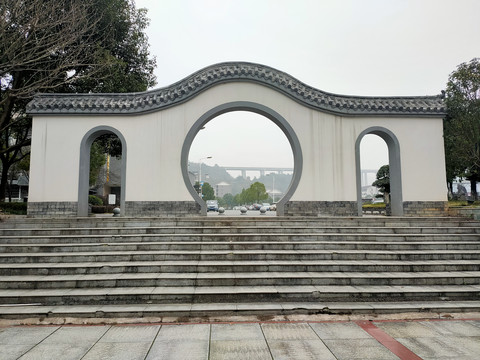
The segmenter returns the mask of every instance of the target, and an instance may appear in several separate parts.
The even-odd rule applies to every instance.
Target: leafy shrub
[[[0,210],[5,213],[7,214],[22,215],[26,215],[27,213],[27,203],[25,202],[1,202],[0,205]]]
[[[100,197],[93,195],[89,195],[88,201],[90,205],[99,206],[103,205],[103,201]]]
[[[91,209],[92,211],[92,213],[98,213],[96,214],[105,213],[113,213],[114,206],[111,205],[107,206],[99,206],[93,205]]]

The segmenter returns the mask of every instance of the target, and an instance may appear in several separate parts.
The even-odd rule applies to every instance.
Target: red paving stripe
[[[369,321],[355,321],[355,323],[368,333],[402,360],[422,360],[422,358],[418,356],[399,342]]]

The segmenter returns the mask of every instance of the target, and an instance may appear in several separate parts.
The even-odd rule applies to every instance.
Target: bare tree
[[[0,187],[0,200],[4,200],[8,171],[11,165],[29,155],[31,119],[25,112],[25,107],[35,93],[58,91],[89,91],[91,86],[96,86],[96,90],[102,90],[101,84],[110,76],[108,82],[112,82],[111,73],[118,74],[123,54],[115,54],[115,46],[129,44],[131,49],[130,58],[138,58],[138,48],[147,48],[145,35],[135,42],[128,38],[132,28],[141,35],[148,22],[144,10],[136,12],[134,0],[0,0],[0,160],[2,164]],[[154,84],[153,70],[155,61],[148,58],[148,51],[142,52],[144,62],[139,65],[139,71],[118,75],[118,81],[124,76],[132,77],[131,73],[138,74],[140,87]],[[136,89],[126,91],[141,91]]]

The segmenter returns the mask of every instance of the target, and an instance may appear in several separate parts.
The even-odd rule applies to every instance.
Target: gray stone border
[[[60,201],[56,202],[28,202],[27,209],[27,217],[52,217],[77,216],[78,208],[77,202],[69,202]]]
[[[87,114],[126,115],[147,113],[160,110],[183,103],[204,91],[218,84],[230,82],[252,82],[272,88],[299,103],[310,108],[337,115],[350,116],[388,116],[445,117],[445,107],[442,96],[390,97],[366,97],[339,95],[322,91],[307,85],[286,73],[264,65],[245,62],[226,62],[212,65],[200,70],[180,81],[167,87],[140,93],[110,94],[39,94],[27,105],[27,112],[32,115],[49,114]]]
[[[356,172],[357,197],[358,211],[358,216],[362,216],[361,178],[360,149],[360,143],[364,136],[368,134],[372,134],[380,136],[387,144],[389,155],[390,177],[390,185],[392,192],[390,195],[392,216],[402,216],[404,212],[402,189],[401,172],[400,149],[400,145],[398,140],[394,133],[388,129],[383,127],[374,126],[366,129],[360,133],[356,141],[355,146]]]
[[[126,216],[135,217],[155,216],[168,217],[200,216],[200,205],[193,201],[126,201]]]
[[[80,145],[79,181],[78,196],[78,216],[88,216],[88,202],[89,180],[90,156],[90,148],[95,139],[103,134],[112,133],[120,139],[122,145],[121,180],[121,187],[120,202],[121,216],[125,216],[125,198],[126,176],[127,146],[125,139],[120,131],[110,126],[101,125],[93,128],[86,133],[82,139]]]
[[[326,216],[342,216],[347,217],[356,216],[357,208],[357,202],[353,201],[289,201],[285,206],[285,210],[284,212],[285,216],[313,216],[317,217]]]
[[[403,204],[405,216],[413,216],[426,217],[431,216],[435,217],[448,215],[448,201],[405,201]]]
[[[217,106],[204,114],[196,121],[187,134],[182,147],[181,158],[181,168],[184,181],[188,190],[197,203],[201,206],[201,213],[206,215],[206,204],[196,192],[190,182],[188,174],[188,157],[191,145],[196,135],[204,125],[214,118],[225,113],[235,111],[250,111],[266,117],[275,123],[285,134],[291,146],[294,159],[294,168],[292,180],[288,189],[285,195],[277,204],[277,215],[281,216],[284,215],[284,206],[294,193],[300,181],[303,167],[303,158],[300,143],[293,129],[287,121],[279,114],[273,110],[263,105],[254,102],[236,101]]]

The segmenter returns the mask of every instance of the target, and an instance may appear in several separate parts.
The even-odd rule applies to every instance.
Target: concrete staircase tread
[[[343,237],[363,237],[376,236],[388,238],[408,238],[417,237],[424,238],[448,236],[449,237],[471,237],[474,239],[479,239],[479,234],[475,233],[470,233],[448,234],[442,233],[438,234],[418,233],[404,233],[400,234],[382,233],[293,233],[266,233],[261,232],[257,233],[171,233],[149,234],[113,234],[107,235],[97,234],[51,235],[0,235],[0,240],[5,239],[14,239],[16,240],[24,238],[33,239],[74,239],[83,238],[87,239],[104,238],[114,239],[117,238],[165,238],[169,237],[174,238],[212,238],[237,237],[241,238],[264,237],[291,237],[295,238],[308,237],[330,237],[334,238]]]
[[[169,295],[178,294],[220,294],[263,293],[308,293],[317,292],[320,294],[343,293],[427,293],[438,292],[447,293],[451,292],[455,293],[466,292],[480,293],[480,286],[472,285],[463,285],[397,286],[352,286],[348,285],[342,286],[318,286],[311,285],[307,286],[207,286],[201,287],[187,286],[165,287],[127,287],[105,288],[67,289],[56,289],[0,290],[0,297],[6,298],[13,297],[46,297],[81,296],[135,295],[165,294]]]
[[[187,250],[183,251],[173,250],[160,250],[104,251],[96,252],[92,251],[84,252],[50,252],[10,253],[0,253],[0,260],[3,258],[29,257],[66,257],[89,256],[122,256],[145,255],[236,255],[249,254],[253,255],[268,254],[300,255],[303,254],[358,254],[362,255],[377,254],[406,254],[404,255],[415,254],[480,254],[480,250],[446,250],[442,249],[420,250],[367,250],[361,249],[357,250],[353,249],[351,250]]]
[[[49,248],[62,247],[66,248],[75,247],[99,247],[122,246],[144,246],[161,245],[176,246],[178,245],[203,247],[213,245],[244,245],[248,246],[257,245],[280,245],[284,246],[297,245],[321,245],[325,244],[342,245],[358,244],[359,245],[393,245],[397,246],[403,244],[396,241],[375,241],[353,240],[346,241],[330,240],[305,240],[301,241],[283,241],[280,243],[277,241],[208,241],[201,242],[195,241],[177,241],[121,242],[101,242],[91,243],[87,242],[79,243],[64,243],[60,242],[40,243],[0,243],[0,247],[19,248],[27,248],[40,247]],[[470,240],[456,240],[420,241],[414,240],[403,243],[405,245],[462,245],[479,244],[479,239],[472,239]]]
[[[172,266],[176,265],[181,266],[239,266],[262,265],[290,266],[341,265],[376,265],[380,266],[387,265],[443,265],[447,264],[466,265],[480,265],[480,260],[466,260],[461,259],[457,260],[417,260],[413,261],[395,260],[312,260],[280,261],[276,260],[238,261],[229,260],[217,261],[200,261],[196,260],[192,261],[171,261],[167,260],[163,261],[137,261],[95,262],[53,263],[0,263],[0,269],[21,268],[29,267],[30,268],[62,268],[66,267],[77,268],[89,267],[91,268],[137,266]]]
[[[230,311],[236,314],[242,313],[257,312],[264,314],[270,311],[279,312],[287,312],[303,310],[318,313],[325,313],[366,312],[370,313],[383,312],[393,313],[414,312],[444,312],[460,310],[466,312],[480,310],[480,301],[426,301],[424,302],[288,302],[266,303],[189,303],[167,304],[144,304],[110,305],[95,304],[87,305],[60,305],[54,306],[28,305],[0,306],[0,315],[7,316],[46,316],[52,318],[64,316],[88,316],[92,318],[106,316],[110,314],[122,314],[122,316],[137,317],[147,316],[151,314],[191,314],[209,312],[213,315],[218,314],[223,311]]]
[[[17,236],[22,233],[49,233],[44,235],[38,234],[34,236],[66,236],[70,233],[76,232],[83,233],[97,233],[95,234],[84,234],[95,236],[103,235],[107,236],[116,234],[104,234],[110,232],[114,232],[119,233],[123,230],[130,232],[134,231],[138,234],[146,234],[147,232],[152,235],[164,232],[167,234],[183,234],[185,230],[200,231],[208,231],[200,234],[209,234],[213,231],[227,231],[237,233],[243,231],[258,230],[258,226],[248,225],[232,226],[156,226],[128,227],[121,229],[118,227],[88,227],[72,228],[68,227],[60,228],[0,228],[0,232],[1,236],[14,236],[12,235],[4,235],[4,233],[10,232]],[[371,233],[372,230],[380,230],[383,234],[387,231],[394,233],[399,232],[403,234],[404,232],[418,234],[435,234],[440,230],[447,233],[459,231],[480,231],[480,226],[445,226],[441,227],[435,226],[363,226],[334,226],[316,225],[307,227],[298,225],[271,225],[267,226],[263,225],[261,230],[270,231],[288,230],[287,234],[297,230],[303,230],[307,229],[314,233],[341,233],[344,231],[354,231],[358,233]],[[198,232],[192,232],[195,234],[199,234]]]
[[[24,275],[2,276],[0,282],[28,282],[49,281],[53,282],[58,281],[89,281],[122,280],[129,279],[133,280],[148,279],[245,279],[282,278],[339,278],[343,279],[358,278],[393,278],[397,279],[404,278],[443,278],[447,276],[460,278],[469,277],[473,278],[480,277],[480,271],[454,271],[450,272],[417,272],[413,273],[407,272],[246,272],[204,273],[136,273],[90,274],[54,275]]]

